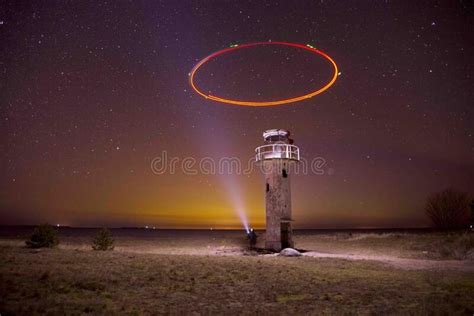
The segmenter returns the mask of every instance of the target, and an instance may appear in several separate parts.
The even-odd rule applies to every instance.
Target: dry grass
[[[18,240],[0,243],[0,313],[25,315],[38,314],[193,314],[375,314],[472,314],[474,310],[474,276],[473,272],[427,270],[407,271],[372,262],[302,257],[298,258],[288,258],[269,256],[215,255],[217,249],[243,247],[239,235],[231,235],[222,246],[222,241],[215,237],[173,238],[174,247],[194,245],[194,250],[208,250],[207,255],[189,255],[176,248],[171,254],[159,249],[163,241],[155,238],[154,252],[152,239],[120,236],[116,239],[118,251],[108,252],[93,252],[83,241],[90,241],[88,237],[69,236],[61,238],[67,244],[57,249],[44,249],[37,251],[24,248]],[[367,237],[360,237],[352,241],[338,240],[343,243],[355,243],[354,253]],[[380,238],[368,242],[376,249]],[[300,243],[308,242],[309,237],[299,236]],[[335,242],[327,236],[326,246]],[[309,246],[316,247],[323,245],[317,242]],[[313,240],[322,240],[320,236],[312,236]]]
[[[335,233],[314,234],[310,232],[306,234],[304,233],[297,236],[298,247],[324,252],[333,253],[353,253],[371,255],[385,255],[403,258],[444,260],[451,259],[459,260],[468,259],[474,250],[474,233],[460,232],[451,232],[443,233],[439,232],[421,233]]]

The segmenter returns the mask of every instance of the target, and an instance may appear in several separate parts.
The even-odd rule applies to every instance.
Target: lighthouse
[[[261,168],[265,175],[265,198],[266,220],[265,248],[276,251],[289,247],[294,247],[292,232],[291,192],[290,187],[290,168],[292,164],[297,163],[300,159],[300,155],[299,148],[293,144],[289,131],[281,129],[273,129],[263,132],[264,144],[256,148],[256,161],[261,163]]]

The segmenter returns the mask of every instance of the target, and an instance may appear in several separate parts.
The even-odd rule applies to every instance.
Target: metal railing
[[[287,144],[269,144],[267,145],[260,146],[255,149],[256,153],[256,161],[259,161],[267,159],[288,159],[300,161],[300,154],[298,146]]]

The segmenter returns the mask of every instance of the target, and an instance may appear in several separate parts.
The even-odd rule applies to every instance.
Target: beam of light
[[[235,211],[239,217],[240,221],[245,229],[246,232],[248,233],[250,229],[249,224],[247,218],[247,214],[245,211],[245,209],[243,201],[243,195],[241,191],[239,190],[235,190],[236,187],[232,188],[234,189],[230,188],[226,191],[229,193],[230,197],[229,197],[233,206]],[[238,185],[238,182],[234,184]]]
[[[199,140],[199,150],[208,158],[212,157],[217,165],[214,173],[206,175],[215,177],[225,196],[226,204],[226,209],[231,210],[236,220],[239,220],[246,231],[250,231],[247,214],[248,215],[246,192],[244,191],[246,177],[242,177],[241,171],[234,170],[230,164],[225,170],[220,164],[221,159],[227,157],[236,157],[236,148],[240,147],[240,142],[227,133],[216,133],[212,134],[212,141],[210,141],[210,136],[207,129],[197,129],[194,139]],[[226,130],[226,126],[224,126],[222,117],[216,116],[214,120],[210,121],[206,116],[201,118],[206,120],[202,122],[202,126],[207,126],[211,124],[218,130]],[[252,152],[249,147],[249,154]],[[241,161],[246,161],[246,158]],[[221,166],[224,169],[220,170]]]
[[[337,79],[339,71],[336,63],[330,56],[308,44],[307,45],[285,42],[255,42],[257,43],[252,43],[237,45],[232,45],[228,48],[216,52],[206,57],[200,61],[194,66],[189,74],[189,82],[194,91],[203,97],[218,102],[243,106],[273,106],[296,102],[308,99],[317,95],[325,91],[331,87]],[[195,76],[198,70],[206,63],[212,59],[224,54],[240,49],[265,45],[276,45],[294,47],[306,50],[317,55],[323,56],[325,58],[332,64],[334,73],[332,77],[328,83],[321,88],[300,96],[285,99],[268,101],[247,101],[224,98],[204,93],[195,85]]]
[[[241,186],[237,178],[237,175],[227,175],[225,176],[221,176],[221,182],[227,193],[231,204],[235,212],[239,218],[241,222],[247,233],[248,233],[250,228],[249,226],[244,204],[244,195],[241,189]]]

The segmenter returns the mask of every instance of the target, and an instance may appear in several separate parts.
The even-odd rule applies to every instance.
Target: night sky
[[[246,175],[187,175],[180,169],[158,175],[151,170],[151,162],[165,151],[169,158],[237,157],[246,163],[254,155],[254,148],[262,144],[262,131],[272,128],[288,128],[305,159],[323,158],[322,174],[292,175],[293,220],[295,228],[408,227],[428,225],[422,206],[428,194],[451,186],[474,194],[474,120],[473,101],[474,11],[469,2],[369,1],[59,1],[1,1],[0,6],[0,125],[1,141],[0,224],[35,224],[43,222],[75,226],[150,226],[174,228],[241,228],[236,207],[244,209],[252,226],[264,226],[264,179],[258,170]],[[336,82],[327,92],[303,102],[271,107],[245,107],[222,104],[202,98],[189,87],[188,73],[201,58],[230,45],[271,40],[310,44],[333,57],[341,71]],[[235,51],[203,66],[196,81],[207,91],[232,98],[266,100],[295,96],[327,83],[332,68],[323,58],[294,48],[259,47]]]

